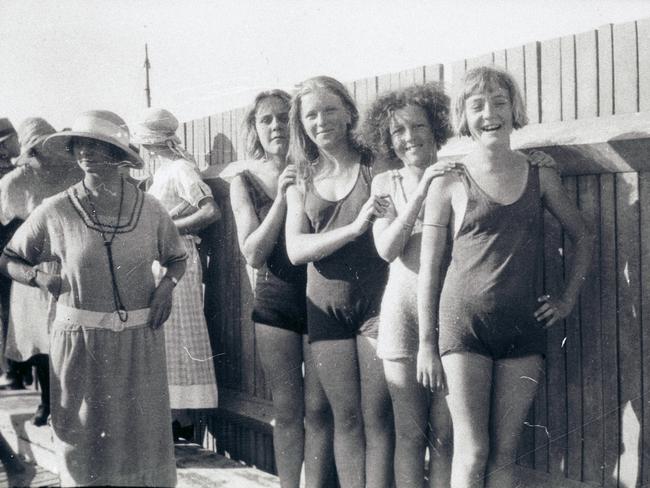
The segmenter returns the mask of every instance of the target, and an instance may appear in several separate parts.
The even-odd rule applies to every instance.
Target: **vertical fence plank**
[[[577,90],[576,79],[576,67],[575,40],[575,36],[566,36],[561,38],[560,42],[561,46],[561,54],[562,78],[561,82],[562,102],[562,120],[574,120],[577,116],[577,107],[576,94]]]
[[[428,65],[424,66],[424,82],[444,82],[444,68],[442,64],[435,64],[433,65]]]
[[[601,250],[600,259],[601,303],[602,350],[603,384],[603,410],[605,415],[603,423],[604,457],[603,463],[604,475],[604,487],[609,488],[618,487],[619,426],[618,415],[619,404],[618,397],[618,385],[619,371],[617,342],[618,328],[616,316],[617,302],[616,295],[617,291],[616,244],[615,188],[614,175],[608,174],[600,176],[600,238]]]
[[[190,154],[194,155],[194,121],[188,121],[186,124],[186,139],[185,148]]]
[[[220,149],[217,145],[218,140],[217,135],[219,133],[218,126],[221,119],[221,114],[218,114],[210,116],[210,136],[208,148],[209,152],[209,162],[210,166],[220,166],[222,163],[222,155],[219,150]]]
[[[390,90],[395,90],[399,88],[400,88],[400,73],[398,72],[393,72],[389,74],[390,80]]]
[[[602,366],[601,322],[600,307],[600,275],[597,271],[600,264],[600,235],[596,233],[594,241],[594,250],[590,272],[581,293],[579,303],[581,319],[582,362],[583,378],[583,431],[584,443],[583,466],[583,481],[602,484],[603,478],[602,461],[604,457],[603,446],[603,403],[602,378],[605,373]],[[596,229],[600,219],[600,204],[598,176],[580,176],[579,181],[580,209],[592,228]]]
[[[463,76],[466,71],[466,64],[465,60],[463,60],[452,63],[452,83],[454,87],[459,84]]]
[[[547,331],[547,367],[546,384],[548,403],[547,407],[548,421],[547,427],[550,438],[548,460],[548,471],[557,475],[564,476],[567,458],[567,414],[565,345],[566,339],[564,323],[557,323]],[[556,219],[546,212],[544,222],[545,241],[544,258],[544,270],[545,292],[551,295],[558,295],[561,291],[563,271],[563,251],[561,229]]]
[[[520,89],[525,101],[527,102],[526,93],[526,80],[525,69],[524,46],[519,46],[519,47],[507,49],[508,71],[513,77]]]
[[[621,448],[619,462],[619,485],[636,487],[640,455],[640,424],[642,416],[641,387],[640,371],[642,371],[640,313],[640,277],[638,177],[636,173],[618,173],[616,177],[616,214],[617,288],[619,359],[619,372],[620,376],[619,395],[621,435]]]
[[[542,117],[541,121],[545,123],[550,122],[558,121],[562,119],[562,80],[564,67],[562,62],[560,44],[560,38],[541,42],[541,82],[542,104]]]
[[[637,34],[638,56],[639,94],[639,111],[650,111],[650,18],[637,21]]]
[[[199,169],[204,169],[205,163],[204,131],[203,118],[193,120],[194,132],[194,154],[195,160]]]
[[[539,123],[541,110],[540,103],[541,88],[540,84],[539,59],[539,42],[528,43],[524,46],[525,74],[525,97],[528,115],[529,119],[529,123]]]
[[[598,39],[596,31],[590,31],[581,34],[577,34],[575,38],[576,44],[575,54],[576,58],[577,114],[577,118],[586,118],[598,116],[599,111],[599,91],[598,82],[599,76],[598,57]]]
[[[627,23],[613,25],[613,57],[614,75],[615,113],[629,113],[638,111],[638,96],[637,83],[638,79],[637,58],[636,22],[629,22]]]
[[[421,77],[422,73],[421,70],[415,69],[408,70],[404,70],[399,72],[399,87],[402,88],[414,85],[418,83],[418,73]]]
[[[494,55],[494,63],[495,67],[498,67],[502,69],[507,70],[507,57],[506,50],[498,50],[493,53]]]
[[[642,388],[642,409],[643,413],[642,426],[642,457],[641,461],[642,471],[639,481],[641,486],[650,486],[650,356],[649,352],[650,348],[650,173],[644,172],[639,174],[640,239],[641,249],[641,276],[640,280],[642,288],[641,303],[641,326],[642,336],[641,340],[642,352],[642,377],[643,381]]]
[[[598,28],[598,79],[599,85],[598,89],[599,97],[599,109],[598,116],[604,116],[614,114],[614,85],[613,47],[612,26],[613,25],[609,24]]]
[[[391,89],[391,78],[390,74],[383,74],[378,76],[377,77],[377,96]]]
[[[582,361],[581,352],[581,339],[579,313],[579,307],[575,307],[565,321],[566,327],[566,346],[567,409],[569,413],[567,417],[567,477],[576,480],[580,480],[582,476],[583,433],[582,429],[583,421],[582,388],[583,383],[581,365]],[[574,257],[574,251],[571,241],[565,233],[564,237],[565,263],[564,269],[568,271],[572,268]],[[572,201],[577,204],[577,177],[566,177],[565,182],[565,187]]]

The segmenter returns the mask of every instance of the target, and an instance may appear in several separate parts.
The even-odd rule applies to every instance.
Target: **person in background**
[[[43,150],[43,143],[48,136],[57,132],[46,120],[39,118],[27,118],[18,128],[22,164],[18,165],[0,180],[0,223],[4,226],[25,221],[31,212],[46,198],[62,191],[81,180],[83,173],[79,167],[71,166],[69,160],[62,160],[52,156]],[[11,360],[25,364],[29,367],[34,366],[41,390],[41,402],[32,420],[35,425],[40,426],[46,424],[50,411],[49,386],[49,331],[55,316],[56,303],[54,297],[48,292],[37,287],[27,286],[17,281],[12,283],[9,313],[9,322],[5,356]],[[53,262],[39,264],[36,269],[40,272],[59,274],[58,263]]]
[[[418,287],[419,346],[417,360],[418,381],[426,387],[438,390],[448,385],[447,403],[452,417],[454,450],[450,483],[453,488],[509,488],[515,486],[514,468],[519,435],[543,374],[546,342],[545,328],[565,318],[575,305],[590,262],[593,242],[591,234],[574,203],[568,197],[556,170],[531,165],[527,157],[511,149],[511,132],[527,124],[526,110],[519,89],[510,75],[491,66],[470,69],[464,76],[454,100],[453,110],[457,134],[473,138],[473,149],[463,160],[460,174],[449,173],[431,182],[425,204]],[[538,295],[536,274],[543,250],[542,219],[544,208],[556,217],[572,242],[575,254],[564,291],[560,296]],[[448,245],[451,238],[451,262],[445,275],[441,267]]]
[[[272,394],[274,409],[274,450],[281,486],[285,488],[299,488],[303,459],[305,464],[305,484],[310,487],[322,487],[326,485],[328,472],[333,464],[331,413],[317,375],[307,338],[306,297],[306,265],[294,266],[288,259],[285,243],[286,193],[289,186],[296,183],[296,166],[286,163],[289,144],[289,118],[290,96],[282,90],[269,90],[257,95],[245,118],[246,136],[248,153],[253,160],[231,180],[230,193],[240,249],[248,264],[257,269],[257,275],[252,318],[255,323],[256,344]]]
[[[17,132],[8,118],[0,118],[0,179],[14,168],[12,160],[20,155],[20,145]]]
[[[391,403],[381,364],[375,353],[380,303],[387,277],[387,264],[378,255],[373,243],[371,224],[376,217],[384,215],[389,202],[371,193],[371,154],[357,142],[353,132],[359,117],[354,102],[344,86],[332,77],[318,76],[301,83],[293,99],[290,114],[290,158],[297,168],[297,183],[287,190],[286,246],[289,258],[296,265],[309,263],[307,273],[307,304],[308,332],[317,371],[334,415],[334,450],[339,481],[343,487],[387,487],[392,485],[394,434]]]
[[[217,407],[217,389],[213,358],[204,311],[201,262],[196,246],[198,239],[196,233],[220,218],[220,211],[214,200],[209,187],[202,181],[193,158],[181,147],[179,138],[175,134],[179,124],[175,116],[165,109],[151,108],[144,112],[134,130],[133,142],[142,146],[149,154],[149,163],[156,168],[148,192],[160,202],[170,215],[182,238],[188,258],[185,274],[174,291],[172,311],[165,330],[165,338],[170,400],[174,420],[175,436],[181,436],[189,440],[193,438],[191,421],[185,409],[212,409]],[[158,280],[164,276],[164,268],[156,266],[155,273]]]
[[[11,280],[4,276],[0,276],[0,302],[2,309],[0,317],[2,322],[2,328],[0,336],[0,369],[5,370],[0,380],[0,389],[23,389],[26,384],[31,384],[31,376],[30,371],[11,360],[4,358],[5,344],[8,328],[8,320]],[[12,160],[20,155],[20,146],[16,130],[8,118],[0,118],[0,179],[14,168]],[[10,226],[0,226],[0,247],[4,247],[19,224],[17,222]]]
[[[29,216],[5,248],[0,261],[0,271],[23,284],[46,290],[57,298],[56,315],[50,336],[52,424],[62,486],[175,486],[176,478],[166,368],[163,324],[169,315],[174,287],[183,274],[187,255],[177,230],[167,212],[157,200],[124,181],[118,167],[126,164],[139,169],[143,163],[139,155],[129,148],[129,129],[120,117],[109,111],[88,111],[76,118],[70,131],[53,134],[44,143],[43,150],[64,160],[74,158],[84,173],[83,180],[65,191],[44,200]],[[151,268],[155,259],[167,268],[167,273],[156,286]],[[60,275],[36,269],[40,262],[59,262]]]
[[[444,397],[444,391],[434,391],[424,388],[417,380],[416,368],[418,347],[417,288],[424,199],[433,179],[455,170],[455,162],[436,163],[438,151],[451,135],[449,119],[449,98],[436,84],[426,84],[389,92],[379,97],[369,109],[364,124],[365,141],[373,150],[376,160],[387,160],[393,168],[374,177],[372,184],[372,195],[388,195],[389,205],[384,215],[377,217],[373,225],[374,242],[380,256],[390,264],[389,276],[381,307],[377,353],[383,360],[384,369],[394,409],[396,433],[395,463],[395,479],[397,488],[410,487],[421,488],[424,479],[425,451],[429,445],[429,487],[442,488],[449,486],[452,450],[451,421]]]

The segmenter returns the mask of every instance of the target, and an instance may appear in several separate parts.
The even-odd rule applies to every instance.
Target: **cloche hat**
[[[44,144],[44,149],[53,153],[69,157],[71,152],[71,141],[75,139],[90,139],[107,143],[120,150],[123,154],[117,159],[120,163],[137,169],[141,169],[144,163],[139,154],[129,144],[130,137],[129,130],[124,120],[113,112],[102,110],[86,111],[77,117],[71,127],[70,131],[59,132],[48,137]]]
[[[8,118],[0,118],[0,143],[4,141],[10,137],[16,134],[16,130]]]
[[[45,119],[37,117],[32,117],[24,120],[18,128],[18,137],[21,148],[21,154],[26,154],[33,148],[44,141],[50,135],[54,134],[56,131]]]
[[[181,142],[175,131],[179,128],[179,121],[172,113],[167,110],[160,108],[148,108],[142,114],[139,121],[134,128],[133,142],[138,144],[159,145],[165,144],[168,140],[176,144],[180,144]]]

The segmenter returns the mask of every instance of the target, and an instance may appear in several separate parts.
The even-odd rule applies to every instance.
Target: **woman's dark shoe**
[[[50,408],[41,404],[38,408],[31,420],[33,425],[38,426],[43,426],[47,424],[47,421],[50,414]]]

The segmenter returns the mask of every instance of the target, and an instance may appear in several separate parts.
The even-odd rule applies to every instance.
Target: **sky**
[[[131,126],[145,107],[144,43],[148,43],[151,66],[152,105],[172,111],[182,121],[246,105],[258,90],[276,87],[289,88],[306,78],[324,73],[345,81],[437,63],[446,63],[496,50],[590,30],[606,24],[650,18],[650,1],[642,0],[327,0],[210,0],[59,0],[55,2],[28,0],[0,0],[0,117],[7,116],[17,125],[27,116],[43,116],[58,129],[71,125],[76,115],[90,109],[109,109],[121,115]]]

